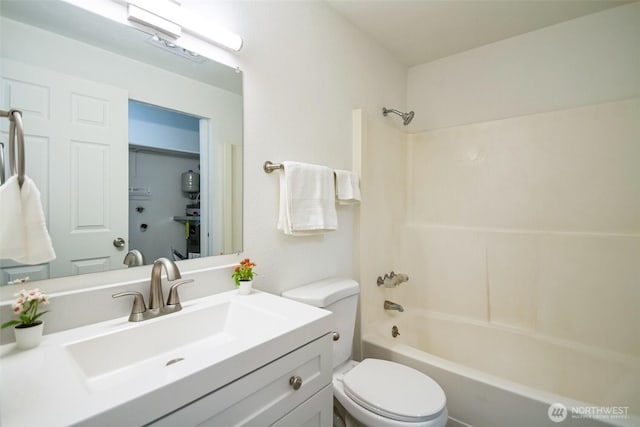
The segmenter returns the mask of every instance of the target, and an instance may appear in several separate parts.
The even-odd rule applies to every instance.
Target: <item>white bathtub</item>
[[[369,329],[363,337],[363,355],[399,362],[424,372],[438,382],[446,393],[448,410],[452,419],[477,427],[598,426],[640,426],[640,361],[635,358],[519,331],[445,315],[407,309],[402,313],[393,313],[388,320]],[[548,414],[549,408],[552,403],[562,403],[569,411],[563,422],[552,422]],[[392,325],[397,325],[401,335],[394,339],[391,333]],[[594,415],[594,411],[605,411]]]

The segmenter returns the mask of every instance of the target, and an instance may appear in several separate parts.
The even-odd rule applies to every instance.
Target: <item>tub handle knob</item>
[[[389,274],[385,274],[384,277],[378,275],[377,282],[378,287],[383,285],[387,288],[393,288],[398,286],[402,283],[408,281],[409,279],[408,275],[401,273],[397,274],[393,271]]]
[[[297,390],[301,387],[302,383],[302,378],[299,376],[293,376],[289,379],[289,383],[294,390]]]
[[[333,341],[338,341],[340,339],[340,335],[336,330],[334,333],[333,331],[332,337]]]

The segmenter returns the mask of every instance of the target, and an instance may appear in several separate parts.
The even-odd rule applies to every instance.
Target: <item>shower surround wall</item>
[[[638,282],[640,275],[640,99],[635,99],[426,132],[411,136],[409,146],[409,179],[407,217],[403,228],[397,269],[407,273],[415,280],[404,288],[399,302],[449,314],[554,337],[629,355],[640,356],[640,337],[638,333]]]
[[[380,190],[375,197],[383,200],[406,192],[404,217],[387,228],[389,238],[370,262],[362,255],[361,277],[371,270],[379,274],[391,269],[408,274],[411,280],[396,289],[379,289],[367,281],[363,286],[362,333],[376,321],[403,314],[383,312],[381,301],[386,298],[410,308],[423,309],[483,325],[546,337],[623,358],[640,361],[640,333],[637,310],[640,300],[640,81],[640,2],[560,24],[409,69],[408,105],[417,112],[402,148],[392,139],[388,143],[406,162],[393,168],[383,168],[372,152],[362,149],[363,178],[376,171],[378,180],[398,183],[395,191]],[[362,248],[373,241],[367,234],[385,233],[380,224],[368,227],[369,218],[377,216],[363,200],[360,236]],[[406,170],[404,188],[398,181],[398,170]],[[382,138],[368,131],[367,136],[376,141]]]

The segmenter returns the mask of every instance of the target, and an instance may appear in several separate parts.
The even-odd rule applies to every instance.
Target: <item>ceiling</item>
[[[632,2],[625,0],[326,0],[333,8],[363,32],[374,39],[405,65],[412,66],[420,64],[575,18]]]

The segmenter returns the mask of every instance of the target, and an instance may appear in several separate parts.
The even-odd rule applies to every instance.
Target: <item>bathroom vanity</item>
[[[155,425],[159,426],[188,425],[273,425],[281,426],[330,425],[332,414],[332,320],[329,312],[256,290],[251,295],[241,296],[235,290],[185,302],[182,311],[142,322],[131,322],[125,317],[46,335],[38,348],[19,352],[12,343],[0,347],[0,424],[4,427],[27,425],[40,426],[87,425]]]

